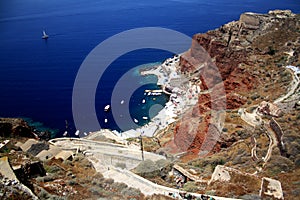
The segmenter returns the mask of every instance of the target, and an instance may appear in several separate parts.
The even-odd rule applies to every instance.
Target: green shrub
[[[109,184],[113,184],[114,182],[115,181],[111,178],[107,179],[106,180],[105,178],[104,183]]]
[[[115,167],[119,168],[124,169],[126,168],[126,164],[124,163],[116,163]]]
[[[77,181],[75,180],[69,180],[68,183],[68,185],[72,186],[77,185]]]
[[[93,195],[98,196],[100,195],[98,191],[98,188],[94,187],[90,187],[92,188],[89,188],[89,190]]]
[[[55,173],[61,170],[58,166],[54,165],[52,166],[46,166],[44,167],[47,173]]]
[[[51,195],[44,189],[42,187],[41,190],[38,194],[38,197],[41,199],[46,199],[50,198]]]
[[[257,94],[253,94],[250,98],[253,100],[255,100],[259,98],[260,96],[260,95],[256,93]]]
[[[223,132],[227,132],[228,130],[228,129],[224,127],[222,130]]]
[[[42,183],[40,182],[44,182],[44,178],[42,177],[38,177],[37,176],[36,181]]]
[[[55,179],[54,176],[50,175],[46,176],[43,177],[44,182],[54,181],[53,180]]]
[[[138,197],[141,195],[141,191],[139,189],[128,187],[130,188],[124,188],[121,192],[121,193],[123,196]]]
[[[265,167],[266,167],[266,171],[268,172],[269,176],[274,176],[283,171],[287,172],[293,170],[294,168],[294,163],[292,161],[285,157],[279,156],[272,156],[270,160]]]
[[[160,171],[159,167],[152,161],[148,159],[142,162],[134,169],[135,173],[136,173],[144,177],[147,177],[152,178],[159,175]]]
[[[157,160],[155,163],[159,169],[164,168],[170,165],[170,161],[169,161],[165,159],[159,159],[161,160]]]
[[[294,163],[296,167],[300,167],[300,155],[297,155],[295,159]]]
[[[216,191],[214,190],[208,190],[210,191],[206,191],[205,194],[208,195],[215,195]]]
[[[120,191],[128,187],[125,183],[122,183],[116,182],[111,185],[114,189],[115,189],[119,191]]]
[[[188,181],[188,182],[184,184],[183,190],[185,190],[185,191],[194,193],[198,191],[198,188],[195,184],[195,182]]]
[[[267,53],[270,55],[275,55],[276,51],[273,46],[269,46],[269,51]]]

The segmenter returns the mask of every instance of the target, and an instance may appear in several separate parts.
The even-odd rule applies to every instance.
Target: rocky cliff
[[[239,20],[228,23],[215,30],[209,31],[207,33],[194,35],[191,48],[180,57],[180,71],[192,80],[196,77],[201,79],[200,85],[203,90],[217,90],[223,86],[226,94],[225,98],[214,100],[218,102],[212,102],[211,93],[207,92],[199,95],[198,108],[194,110],[193,117],[202,119],[197,129],[197,134],[189,148],[190,151],[197,155],[207,132],[207,129],[210,123],[210,113],[212,103],[218,104],[226,102],[226,109],[233,110],[258,103],[263,99],[268,101],[272,101],[288,90],[287,77],[283,79],[286,65],[292,65],[297,66],[299,63],[299,16],[294,14],[289,11],[271,11],[267,14],[245,13],[241,15]],[[190,140],[189,136],[183,131],[177,133],[178,128],[185,126],[188,121],[181,120],[174,132],[175,145],[178,147],[186,146],[185,141]],[[217,71],[211,68],[210,62],[217,66]],[[216,144],[214,151],[220,150],[220,144]],[[222,80],[216,75],[219,72]],[[203,68],[203,63],[207,63]]]
[[[267,14],[247,13],[241,14],[239,20],[231,22],[211,31],[194,35],[191,48],[180,57],[180,70],[190,81],[199,85],[202,90],[198,97],[198,104],[184,114],[175,125],[159,135],[163,148],[159,149],[171,154],[179,153],[182,166],[198,170],[202,178],[209,178],[215,166],[220,164],[238,169],[246,173],[251,173],[261,178],[265,176],[281,180],[285,198],[295,199],[300,190],[296,188],[299,183],[295,177],[299,177],[300,145],[299,126],[297,122],[300,118],[300,91],[299,87],[300,45],[300,15],[295,14],[288,10],[274,10]],[[249,184],[247,187],[240,188],[240,180],[236,179],[234,183],[228,183],[220,182],[203,190],[195,184],[199,192],[204,192],[210,188],[217,194],[230,197],[246,195],[250,193],[258,195]],[[222,109],[225,113],[223,126],[214,125],[217,120],[213,113]],[[273,105],[265,108],[264,105]]]
[[[40,131],[36,129],[36,127],[31,126],[24,120],[20,118],[0,118],[0,136],[3,137],[20,137],[33,138],[37,138],[45,140],[49,140],[51,138],[51,134],[50,131]]]

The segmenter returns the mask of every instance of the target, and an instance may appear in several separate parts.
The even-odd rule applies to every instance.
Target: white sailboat
[[[49,36],[48,36],[44,30],[43,29],[43,34],[42,39],[48,39]]]

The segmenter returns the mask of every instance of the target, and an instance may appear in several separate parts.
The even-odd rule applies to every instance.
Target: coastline
[[[163,108],[157,115],[150,120],[150,122],[136,129],[131,129],[123,132],[119,132],[115,130],[103,129],[95,132],[91,132],[86,138],[91,139],[101,135],[106,137],[110,139],[113,139],[123,144],[127,144],[126,139],[138,137],[142,136],[151,137],[155,136],[158,132],[166,128],[173,123],[180,119],[180,116],[187,110],[193,106],[198,102],[198,95],[201,91],[199,86],[194,84],[187,79],[182,75],[180,73],[179,69],[179,65],[180,55],[175,55],[171,58],[169,58],[159,65],[152,66],[148,68],[140,69],[139,71],[142,76],[155,75],[157,78],[157,85],[161,88],[164,93],[170,96],[169,100]]]

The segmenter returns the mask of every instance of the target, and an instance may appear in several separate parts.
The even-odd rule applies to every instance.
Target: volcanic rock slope
[[[248,173],[253,173],[274,178],[283,182],[283,189],[288,197],[295,198],[300,192],[299,183],[300,147],[299,122],[300,118],[299,85],[299,74],[287,68],[289,66],[300,67],[299,55],[300,49],[300,15],[294,14],[290,11],[274,10],[267,14],[245,13],[241,15],[239,20],[231,22],[207,33],[194,35],[191,48],[180,57],[180,70],[191,82],[199,84],[202,90],[197,105],[190,109],[178,120],[176,124],[157,136],[161,139],[162,150],[169,153],[180,153],[182,165],[192,166],[200,169],[204,178],[207,172],[211,173],[216,165],[221,164],[235,168]],[[242,191],[241,187],[235,189],[228,187],[218,189],[218,195],[228,196],[231,191]],[[272,116],[272,111],[260,113],[256,109],[268,109],[272,108],[279,108],[282,114],[278,116]],[[224,109],[224,114],[217,119],[212,114],[213,110],[219,112]],[[250,192],[245,189],[237,195]],[[214,125],[216,121],[221,121],[225,122]],[[261,108],[262,105],[267,105],[267,108]],[[251,124],[251,119],[257,122]]]

